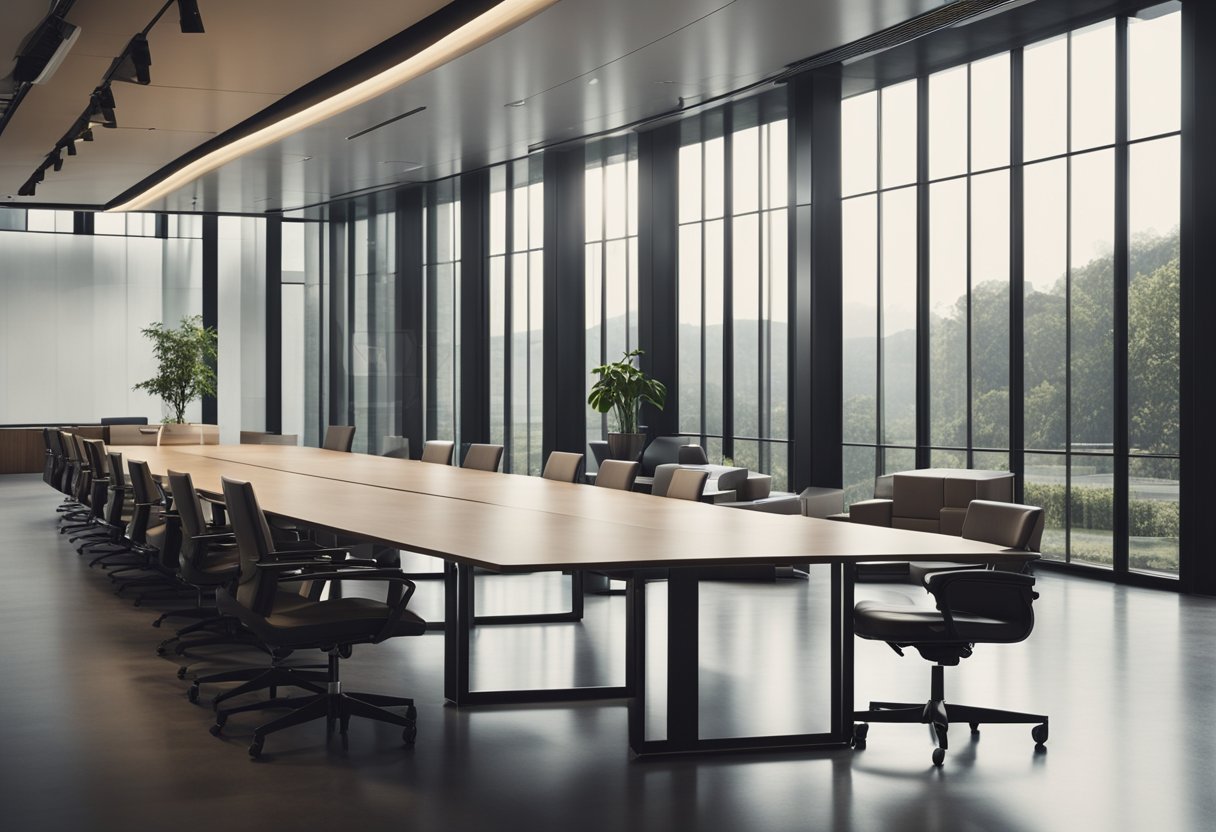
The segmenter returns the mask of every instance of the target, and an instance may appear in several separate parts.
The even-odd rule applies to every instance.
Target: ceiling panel
[[[941,5],[933,0],[618,0],[563,0],[528,21],[476,50],[381,97],[234,162],[163,199],[157,209],[256,212],[316,203],[358,189],[443,176],[526,154],[529,147],[611,129],[674,110],[682,98],[693,101],[719,95],[779,72],[787,64],[840,46]],[[133,92],[117,84],[118,122],[164,130],[177,126],[205,139],[285,93],[406,27],[399,5],[427,11],[442,4],[360,3],[360,15],[350,15],[348,3],[210,0],[202,5],[207,35],[181,36],[174,21],[154,29],[152,86]],[[182,142],[162,136],[139,151],[125,139],[130,131],[104,131],[97,141],[123,145],[115,154],[126,159],[127,182],[107,171],[107,187],[81,188],[81,203],[112,199],[151,171],[179,156]],[[0,136],[0,195],[14,192],[21,181],[7,164],[9,135]],[[418,106],[426,110],[352,141],[346,137]],[[50,172],[36,201],[69,191],[50,188]],[[388,161],[418,163],[422,169],[408,173]],[[38,144],[37,160],[49,149],[53,137]],[[349,17],[359,17],[362,23],[347,31]],[[80,0],[79,6],[94,6],[99,0]],[[525,107],[504,106],[524,98]]]

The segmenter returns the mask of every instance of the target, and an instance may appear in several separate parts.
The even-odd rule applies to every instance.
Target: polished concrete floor
[[[465,710],[443,705],[441,634],[358,648],[343,670],[348,688],[415,696],[420,711],[418,744],[406,750],[392,727],[354,722],[346,745],[313,723],[269,737],[264,761],[251,762],[245,752],[256,717],[232,717],[223,740],[209,736],[210,707],[188,703],[174,662],[153,652],[164,633],[149,626],[157,608],[136,608],[112,595],[105,575],[84,562],[55,530],[56,495],[35,476],[0,476],[0,569],[6,578],[0,599],[0,828],[15,830],[407,829],[412,830],[1018,830],[1209,830],[1216,821],[1216,602],[1053,575],[1040,576],[1037,629],[1024,644],[987,646],[947,674],[947,700],[1038,711],[1051,715],[1049,751],[1038,755],[1024,726],[991,726],[974,739],[958,729],[944,769],[932,768],[926,728],[873,725],[867,750],[630,761],[623,702]],[[824,591],[814,574],[810,581],[713,585],[703,593],[703,731],[812,730],[822,722]],[[624,676],[622,598],[591,598],[583,624],[479,628],[475,637],[476,687],[611,682]],[[913,654],[901,659],[880,643],[857,643],[857,705],[871,698],[921,700],[928,694],[929,665]],[[559,607],[568,601],[568,583],[559,576],[488,576],[478,581],[481,612]],[[197,669],[258,660],[255,655],[200,650],[190,658]],[[440,583],[424,581],[415,602],[422,615],[438,615]],[[858,594],[924,600],[911,586],[867,585]]]

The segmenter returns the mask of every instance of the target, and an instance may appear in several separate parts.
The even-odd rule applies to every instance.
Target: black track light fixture
[[[111,70],[107,75],[109,79],[145,85],[150,83],[150,66],[151,62],[150,51],[146,35],[138,32],[131,40],[121,56],[117,58]]]
[[[197,0],[177,0],[178,4],[180,21],[180,29],[182,33],[193,34],[204,33],[205,31],[199,10]]]
[[[78,153],[75,146],[75,142],[68,142],[65,146],[66,151],[68,156],[76,156]]]
[[[18,191],[18,196],[27,196],[31,197],[35,196],[36,190],[36,184],[31,177],[22,185]]]
[[[117,124],[114,112],[115,105],[113,93],[108,85],[96,89],[90,98],[90,103],[87,120],[89,126],[101,126],[107,128],[116,128]]]
[[[52,155],[52,165],[55,172],[61,171],[63,166],[63,158],[61,148],[56,147]]]

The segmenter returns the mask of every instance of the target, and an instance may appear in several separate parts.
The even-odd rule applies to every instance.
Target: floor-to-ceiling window
[[[585,195],[586,359],[589,367],[620,359],[624,353],[638,346],[638,253],[637,244],[638,174],[636,138],[631,135],[590,145],[586,149]],[[608,430],[614,429],[607,414],[601,414],[587,406],[587,437],[589,441],[604,439]],[[585,391],[589,393],[595,377],[588,372]],[[588,459],[589,470],[594,470],[594,459]]]
[[[788,138],[783,97],[767,95],[684,122],[679,158],[678,378],[675,393],[680,432],[699,437],[712,462],[728,461],[750,469],[772,474],[774,489],[787,488],[789,467],[788,364]]]
[[[425,437],[460,442],[460,302],[461,288],[460,265],[460,237],[461,219],[459,178],[449,178],[426,186],[423,210],[423,253],[426,345],[426,404]]]
[[[1176,576],[1178,567],[1179,421],[1179,339],[1180,15],[1174,3],[1109,20],[843,101],[842,109],[844,257],[844,468],[850,499],[867,496],[874,474],[914,467],[918,447],[934,465],[1011,469],[1022,474],[1023,498],[1047,509],[1043,551],[1050,559]],[[917,418],[917,392],[929,411]],[[1010,386],[1013,372],[1021,376],[1020,390]],[[917,332],[918,310],[929,330]],[[927,287],[926,310],[917,301]]]
[[[543,283],[544,199],[541,158],[537,156],[494,167],[490,175],[489,248],[490,423],[492,443],[504,444],[503,471],[538,475],[542,468],[543,338]]]

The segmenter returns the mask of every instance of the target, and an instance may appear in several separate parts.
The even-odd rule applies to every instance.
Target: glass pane
[[[1129,134],[1133,139],[1180,129],[1181,81],[1181,12],[1176,12],[1146,19],[1131,16],[1128,20],[1128,104]]]
[[[967,237],[959,232],[967,224],[967,179],[954,179],[930,185],[930,308],[930,442],[936,445],[965,447],[967,440]]]
[[[513,233],[511,244],[511,252],[525,251],[528,247],[528,190],[525,186],[514,188],[512,194],[512,213],[511,218],[513,225],[512,229]]]
[[[627,205],[626,171],[624,163],[619,162],[608,166],[604,170],[605,202],[605,232],[607,240],[626,236]]]
[[[1180,370],[1179,167],[1179,139],[1175,137],[1130,146],[1129,169],[1129,233],[1128,346],[1129,439],[1132,452],[1177,453],[1179,448],[1180,392]]]
[[[789,384],[788,339],[788,312],[787,213],[784,209],[771,212],[767,216],[767,233],[764,245],[766,258],[763,295],[765,303],[761,313],[769,322],[764,329],[766,336],[761,346],[768,370],[761,410],[761,437],[789,438],[788,388]],[[772,445],[773,465],[781,465],[784,472],[787,467],[787,449],[777,445]],[[773,468],[775,489],[777,468]],[[762,454],[767,446],[761,446]]]
[[[1113,149],[1073,156],[1071,176],[1070,306],[1071,428],[1070,445],[1073,450],[1112,451],[1114,438],[1114,310],[1113,245],[1114,223],[1114,184]]]
[[[701,146],[700,143],[682,146],[679,152],[679,222],[684,223],[699,220],[702,215],[702,187]]]
[[[917,82],[914,80],[881,89],[882,115],[882,188],[888,188],[911,183],[917,178]]]
[[[889,474],[916,469],[915,456],[915,448],[885,448],[881,450],[883,458],[883,474]]]
[[[527,474],[539,475],[542,469],[543,401],[543,296],[543,251],[533,251],[530,255],[529,284],[529,322],[528,367],[529,380],[528,403],[529,452]]]
[[[935,448],[930,450],[930,467],[935,468],[945,468],[962,469],[968,467],[966,462],[967,458],[966,452],[962,450],[940,449]]]
[[[723,276],[724,236],[723,220],[705,222],[704,275],[704,360],[705,416],[703,430],[709,433],[722,434],[723,396],[723,310],[724,288]]]
[[[584,193],[584,214],[585,240],[590,241],[603,239],[604,168],[598,163],[585,170]]]
[[[930,176],[933,180],[966,172],[968,134],[967,115],[968,66],[964,65],[929,76],[929,156]]]
[[[877,186],[877,113],[878,92],[872,92],[842,100],[841,119],[842,141],[841,146],[842,192],[843,196],[875,190]]]
[[[1071,470],[1070,517],[1070,561],[1107,567],[1113,567],[1113,512],[1114,504],[1113,475],[1114,459],[1109,456],[1092,456],[1077,454],[1072,457]]]
[[[874,490],[875,468],[875,448],[868,446],[844,446],[842,450],[843,480],[844,497],[846,506],[858,501],[872,498]]]
[[[1010,114],[1010,65],[1008,52],[971,64],[971,170],[976,171],[1006,166],[1009,162]]]
[[[760,433],[759,411],[761,402],[759,325],[760,313],[760,261],[759,218],[756,213],[733,220],[733,319],[734,433],[739,436],[759,437]]]
[[[1062,80],[1068,78],[1068,37],[1062,36],[1024,48],[1023,57],[1023,155],[1027,161],[1066,152],[1068,91]]]
[[[597,366],[605,361],[601,347],[602,303],[601,245],[597,243],[586,245],[585,254],[585,357],[588,367]],[[587,405],[587,440],[596,440],[601,439],[603,416]],[[588,395],[597,377],[588,371],[585,381],[584,397]],[[594,465],[594,459],[589,455],[587,460]]]
[[[760,162],[760,127],[753,127],[734,132],[732,136],[732,213],[739,214],[755,211],[759,208]]]
[[[1009,452],[983,452],[977,451],[973,453],[973,468],[980,470],[987,470],[1008,471],[1010,467]]]
[[[679,363],[678,397],[679,429],[683,432],[700,433],[702,380],[701,373],[702,292],[702,244],[700,223],[680,227],[678,306],[678,341]]]
[[[1067,485],[1067,458],[1061,454],[1029,454],[1024,455],[1024,503],[1043,508],[1045,524],[1040,551],[1043,556],[1055,560],[1064,560],[1066,556],[1066,537],[1065,532],[1066,516],[1065,497]]]
[[[501,256],[490,257],[489,290],[489,317],[490,351],[489,372],[490,407],[490,443],[505,444],[506,406],[507,399],[505,386],[506,326],[505,258]]]
[[[704,215],[706,219],[724,216],[724,153],[725,143],[723,138],[720,137],[704,142]]]
[[[787,121],[783,119],[769,124],[766,129],[767,173],[767,197],[763,202],[764,207],[773,208],[785,208],[788,200],[788,128]]]
[[[490,192],[489,205],[489,221],[490,255],[504,254],[506,245],[506,195],[504,190],[498,190]],[[499,172],[502,168],[495,168]]]
[[[1025,268],[1024,319],[1024,417],[1025,447],[1033,449],[1063,449],[1065,445],[1067,322],[1065,271],[1067,265],[1066,160],[1054,160],[1026,167],[1024,176]]]
[[[877,281],[877,199],[873,195],[846,200],[842,203],[843,253],[842,265],[843,337],[842,351],[843,439],[850,442],[873,443],[877,441],[876,417],[877,333],[878,310]],[[873,457],[871,453],[871,473],[873,466]]]
[[[605,245],[605,269],[604,273],[605,295],[604,322],[606,343],[605,352],[606,360],[613,361],[619,360],[626,350],[627,334],[626,304],[627,266],[627,242],[623,239],[615,239]]]
[[[971,409],[973,447],[1004,448],[1009,446],[1009,254],[1009,202],[1009,171],[1001,170],[973,177],[971,181],[971,305],[972,396]]]
[[[1113,19],[1090,27],[1071,33],[1071,150],[1077,150],[1114,143],[1115,92],[1115,28]]]
[[[916,408],[916,290],[917,256],[916,229],[916,188],[905,188],[884,193],[881,201],[882,211],[881,277],[883,326],[882,341],[882,419],[884,444],[913,444],[915,440]]]
[[[1129,513],[1130,527],[1129,550],[1129,567],[1133,570],[1177,575],[1179,566],[1180,488],[1180,463],[1178,459],[1144,458],[1132,457],[1129,461]]]
[[[627,233],[635,237],[638,233],[638,164],[636,158],[627,161],[627,198],[626,202],[627,218]],[[631,135],[631,144],[634,139]]]

